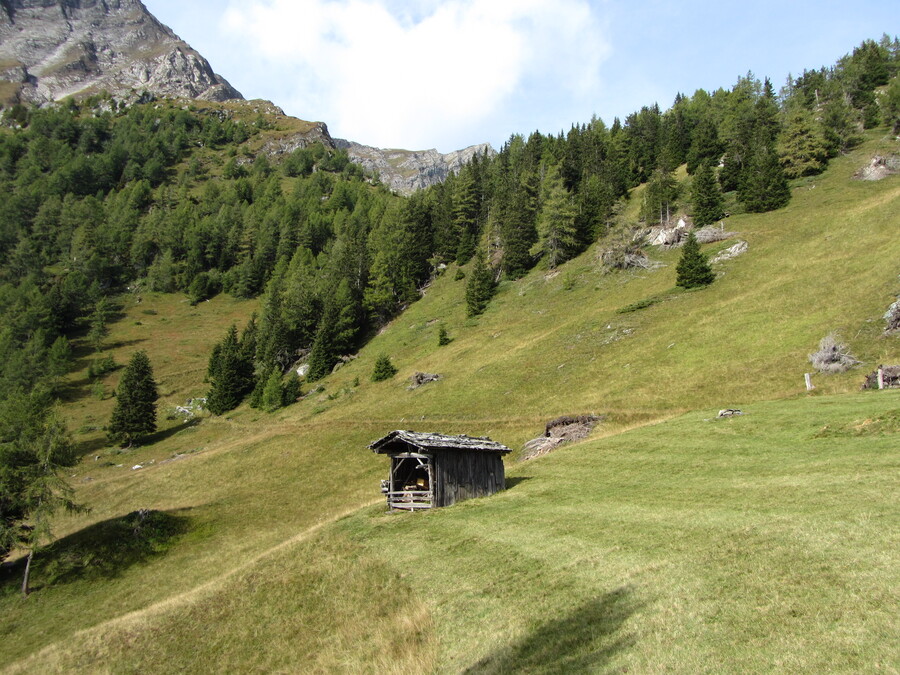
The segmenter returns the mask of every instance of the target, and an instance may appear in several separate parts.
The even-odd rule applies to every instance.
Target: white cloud
[[[484,128],[490,121],[506,117],[508,105],[531,106],[543,110],[554,107],[558,99],[583,99],[597,94],[600,65],[609,52],[598,18],[587,0],[412,0],[249,0],[232,1],[222,23],[235,39],[248,41],[250,53],[261,54],[264,67],[283,73],[288,99],[276,101],[297,116],[324,119],[335,134],[382,147],[438,148],[444,151],[485,139]],[[509,128],[506,133],[528,130]]]

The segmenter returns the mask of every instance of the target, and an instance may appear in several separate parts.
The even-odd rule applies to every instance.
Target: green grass
[[[135,672],[206,671],[219,661],[226,670],[548,671],[858,671],[896,670],[897,532],[896,392],[855,393],[873,365],[900,362],[900,338],[881,336],[882,314],[899,293],[900,181],[854,182],[848,178],[873,155],[897,144],[873,133],[859,151],[835,160],[826,175],[800,183],[790,207],[770,214],[733,216],[726,225],[750,243],[749,253],[716,268],[721,278],[704,290],[673,293],[678,251],[651,253],[665,268],[606,274],[593,248],[552,275],[538,269],[517,282],[503,282],[485,315],[466,320],[463,282],[453,281],[453,267],[346,366],[323,381],[324,390],[272,415],[246,408],[192,425],[166,417],[167,410],[205,392],[207,354],[233,320],[241,327],[257,304],[220,297],[191,308],[184,296],[128,295],[104,351],[122,365],[135,349],[147,349],[161,390],[161,430],[149,444],[123,452],[106,444],[104,431],[114,400],[93,398],[87,369],[94,354],[80,350],[63,409],[85,458],[70,478],[91,513],[61,517],[54,527],[61,544],[36,556],[32,597],[18,597],[18,568],[0,570],[0,661],[8,672]],[[608,415],[588,442],[510,467],[512,489],[499,496],[413,517],[387,515],[376,504],[384,463],[364,446],[394,428],[488,435],[516,449],[557,415],[594,412]],[[123,518],[140,508],[154,510],[179,527],[151,549],[102,547]],[[842,376],[814,376],[815,392],[804,394],[807,356],[831,330],[839,333],[865,365]],[[85,541],[94,541],[116,573],[84,574]],[[390,381],[371,383],[375,358],[383,351],[400,370]],[[442,374],[444,379],[409,392],[406,379],[417,370]],[[749,415],[726,421],[707,421],[722,407],[742,407]],[[438,347],[439,326],[446,325],[454,341]],[[661,300],[634,312],[618,312],[649,299]],[[103,376],[109,393],[122,371]]]

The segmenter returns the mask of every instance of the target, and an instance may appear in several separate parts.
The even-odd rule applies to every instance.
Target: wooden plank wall
[[[449,451],[451,452],[435,452],[434,457],[434,496],[435,506],[447,506],[466,499],[487,496],[505,489],[505,473],[502,459],[499,453]]]

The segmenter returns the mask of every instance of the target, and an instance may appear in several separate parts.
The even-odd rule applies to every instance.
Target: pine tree
[[[699,167],[705,162],[718,162],[723,152],[723,147],[718,135],[716,125],[707,117],[703,117],[697,125],[692,134],[692,142],[687,154],[687,170],[689,174],[694,174]]]
[[[240,344],[238,340],[236,326],[232,324],[219,346],[217,363],[210,363],[208,374],[212,384],[207,397],[207,408],[216,415],[220,415],[237,407],[253,386],[252,378],[247,374],[252,372],[252,365],[249,366],[242,354]]]
[[[758,213],[770,211],[785,206],[790,200],[790,190],[785,174],[778,157],[773,148],[760,143],[756,149],[744,173],[738,196],[748,211]]]
[[[683,247],[682,255],[676,267],[676,285],[686,289],[700,287],[710,284],[715,280],[715,276],[704,254],[700,251],[700,247],[693,232],[691,232]]]
[[[451,343],[451,339],[448,334],[447,328],[443,325],[439,327],[438,336],[438,345],[443,347]]]
[[[381,353],[377,359],[374,367],[371,379],[375,382],[391,379],[398,371],[391,361],[387,354]]]
[[[282,398],[283,398],[280,372],[276,369],[272,369],[268,377],[261,396],[260,407],[267,412],[273,412],[282,406]]]
[[[693,190],[693,214],[694,223],[699,226],[709,225],[719,220],[723,215],[723,198],[714,172],[709,162],[703,162],[694,177]]]
[[[484,252],[480,250],[476,253],[476,258],[467,282],[465,295],[467,308],[467,314],[470,318],[484,312],[494,292],[494,283],[493,274],[486,262]]]
[[[108,435],[111,440],[125,446],[130,446],[136,439],[156,431],[156,402],[158,394],[151,365],[146,352],[138,351],[132,357],[125,369],[116,392],[116,404],[108,428]]]

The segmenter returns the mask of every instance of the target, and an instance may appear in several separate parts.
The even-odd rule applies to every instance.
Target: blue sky
[[[900,5],[894,0],[858,0],[852,3],[823,0],[769,0],[740,2],[700,0],[406,0],[143,0],[149,10],[195,48],[247,98],[267,98],[295,117],[326,122],[332,135],[375,146],[448,151],[486,141],[498,148],[513,133],[557,133],[596,115],[608,123],[655,101],[667,109],[677,94],[728,87],[749,70],[761,78],[769,76],[778,89],[789,74],[830,64],[865,39],[900,33]]]

